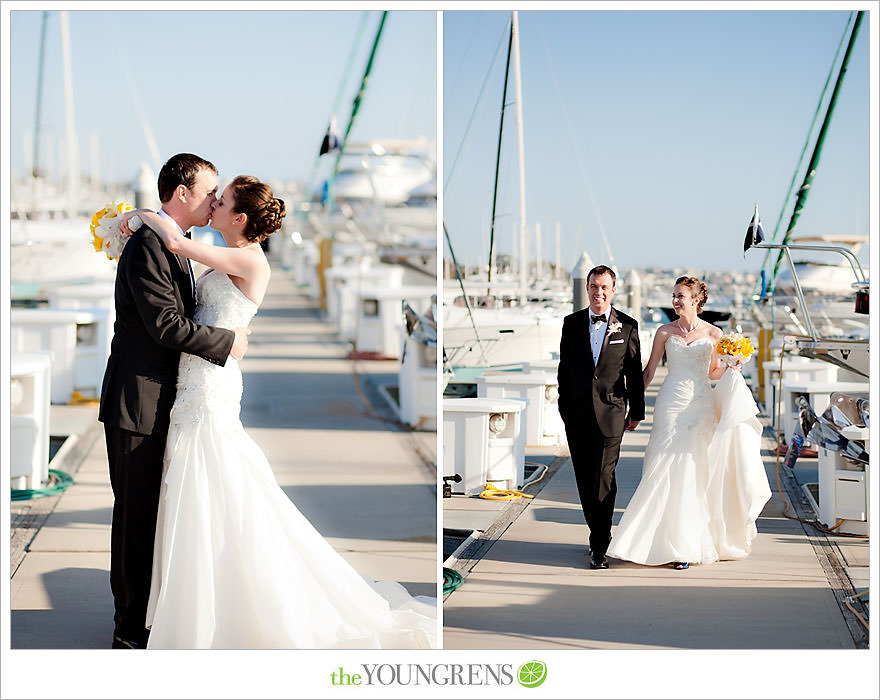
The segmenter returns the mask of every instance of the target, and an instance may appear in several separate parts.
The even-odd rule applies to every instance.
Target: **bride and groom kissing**
[[[608,569],[608,556],[645,565],[671,564],[677,570],[687,569],[691,564],[746,557],[757,532],[755,521],[771,495],[760,454],[761,424],[754,416],[759,412],[743,379],[739,362],[727,369],[714,353],[722,330],[697,317],[709,295],[705,283],[692,277],[678,277],[673,288],[672,305],[679,318],[656,329],[649,359],[643,369],[637,321],[610,305],[616,289],[616,273],[602,264],[592,269],[587,276],[588,307],[564,318],[558,367],[559,409],[565,428],[581,506],[589,529],[589,566],[593,569]],[[611,537],[617,487],[615,472],[624,431],[633,431],[645,417],[645,392],[665,354],[669,372],[658,394],[639,484]],[[713,390],[709,380],[719,380]]]
[[[372,582],[361,576],[321,536],[282,491],[263,452],[245,431],[239,418],[243,378],[238,364],[248,349],[249,323],[258,310],[270,281],[271,268],[260,244],[282,226],[286,206],[266,184],[251,176],[234,177],[217,199],[218,168],[199,156],[182,152],[168,159],[158,175],[160,211],[139,210],[126,213],[120,230],[131,234],[119,259],[115,287],[116,322],[101,394],[99,419],[104,425],[114,507],[112,516],[110,581],[115,607],[113,649],[161,648],[402,648],[435,646],[436,611],[433,599],[414,599],[395,581]],[[225,238],[225,248],[193,241],[184,232],[208,223]],[[191,259],[210,268],[195,281]]]

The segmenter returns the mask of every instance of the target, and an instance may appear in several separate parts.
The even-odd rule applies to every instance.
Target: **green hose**
[[[462,585],[463,579],[461,575],[456,571],[452,569],[444,567],[443,570],[444,583],[443,588],[443,594],[445,595],[452,592]]]
[[[32,489],[11,489],[11,501],[17,501],[28,500],[55,495],[62,492],[74,483],[72,477],[68,474],[62,471],[53,469],[48,469],[50,483],[47,487]]]

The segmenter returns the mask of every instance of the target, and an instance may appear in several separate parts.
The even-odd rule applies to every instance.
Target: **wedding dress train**
[[[411,597],[401,585],[391,581],[373,582],[357,573],[312,526],[281,489],[263,452],[245,431],[239,418],[242,380],[238,363],[231,357],[222,368],[189,354],[181,355],[176,399],[171,415],[157,525],[151,591],[147,615],[150,648],[216,648],[239,649],[276,648],[428,648],[436,646],[436,599]],[[196,322],[226,328],[246,327],[258,309],[222,272],[211,270],[198,280]]]
[[[740,373],[727,369],[713,392],[707,374],[715,341],[704,337],[688,344],[675,335],[666,340],[668,373],[655,402],[653,427],[645,453],[641,480],[613,534],[607,555],[650,566],[674,562],[704,563],[747,556],[757,532],[755,521],[771,494],[760,454],[761,424],[754,418],[758,410]]]

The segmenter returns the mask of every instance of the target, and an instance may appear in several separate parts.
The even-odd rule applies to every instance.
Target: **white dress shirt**
[[[160,208],[157,213],[161,217],[172,222],[181,234],[185,236],[185,232],[181,228],[177,222],[161,208]],[[190,260],[186,258],[187,267],[193,296],[195,296],[195,284],[193,272]]]
[[[607,320],[610,314],[611,307],[608,307],[604,312],[607,321],[595,323],[592,322],[592,317],[600,314],[594,314],[591,308],[588,310],[589,316],[588,322],[589,326],[590,342],[591,349],[595,367],[598,363],[599,357],[602,347],[608,324]]]

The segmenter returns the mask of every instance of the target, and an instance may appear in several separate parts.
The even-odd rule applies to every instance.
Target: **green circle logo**
[[[523,687],[530,688],[535,688],[539,686],[546,680],[547,674],[547,665],[540,661],[528,661],[520,666],[518,670],[518,681]]]

